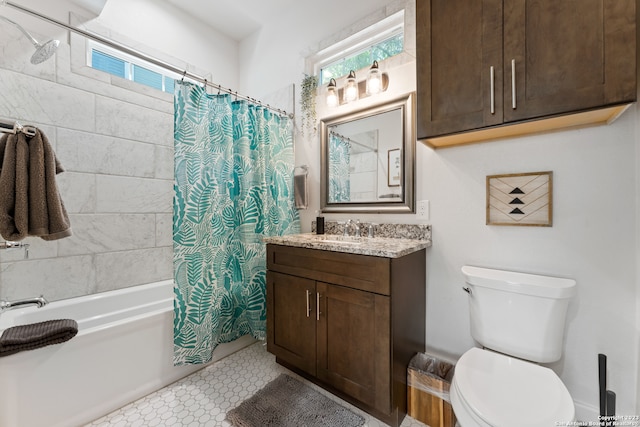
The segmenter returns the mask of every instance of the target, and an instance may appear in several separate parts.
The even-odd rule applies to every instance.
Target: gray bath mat
[[[237,427],[277,427],[358,427],[364,425],[364,418],[358,415],[304,384],[282,373],[278,378],[272,381],[254,395],[227,413],[227,420]]]

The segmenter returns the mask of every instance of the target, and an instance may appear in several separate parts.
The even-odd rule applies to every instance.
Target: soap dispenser
[[[317,213],[316,221],[316,234],[321,235],[325,234],[325,227],[324,218],[325,217],[321,216],[321,211],[319,210],[315,212]]]

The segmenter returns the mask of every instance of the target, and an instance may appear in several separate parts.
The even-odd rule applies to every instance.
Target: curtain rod
[[[331,129],[330,134],[331,134],[336,136],[351,143],[353,143],[367,149],[377,153],[379,151],[375,148],[369,146],[363,143],[358,142],[335,131]]]
[[[166,62],[148,55],[124,45],[91,32],[74,27],[30,9],[7,0],[7,1],[0,0],[0,5],[4,4],[20,11],[48,22],[97,42],[101,43],[115,49],[176,73],[182,75],[183,79],[188,78],[201,83],[206,86],[210,86],[220,91],[227,93],[244,100],[257,103],[261,106],[293,119],[293,113],[288,113],[284,110],[266,105],[255,99],[238,93],[214,83],[208,81],[203,77],[197,75]]]

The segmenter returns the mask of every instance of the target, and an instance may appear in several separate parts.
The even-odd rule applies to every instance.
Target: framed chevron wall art
[[[552,226],[552,171],[545,172],[523,173],[487,176],[486,183],[487,192],[486,203],[486,225],[534,226]]]

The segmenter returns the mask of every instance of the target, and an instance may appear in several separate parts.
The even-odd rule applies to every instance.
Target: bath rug
[[[32,350],[54,344],[62,343],[71,339],[78,333],[78,325],[76,321],[71,319],[58,319],[30,324],[15,326],[5,329],[0,337],[0,357],[14,354],[21,351]]]
[[[358,427],[364,425],[364,418],[339,404],[297,380],[282,373],[279,377],[269,383],[255,394],[227,413],[227,419],[234,427],[302,427]]]

